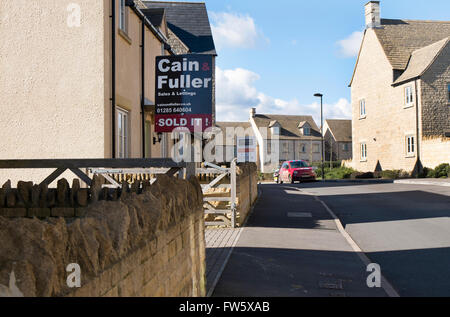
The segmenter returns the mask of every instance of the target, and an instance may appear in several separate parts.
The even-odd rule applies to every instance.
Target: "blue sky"
[[[315,120],[319,118],[319,109],[317,101],[312,95],[316,92],[322,92],[325,96],[325,116],[329,118],[350,118],[350,90],[348,86],[354,66],[362,32],[364,28],[364,6],[367,1],[355,0],[324,0],[320,1],[292,0],[269,1],[265,0],[205,0],[208,10],[219,55],[217,62],[217,108],[219,121],[248,120],[248,109],[256,106],[259,113],[274,113],[298,115],[314,114]],[[423,19],[428,20],[449,20],[450,0],[383,0],[381,4],[381,18]]]

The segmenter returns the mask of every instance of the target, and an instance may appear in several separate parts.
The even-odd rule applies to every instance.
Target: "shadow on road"
[[[383,290],[369,288],[365,282],[369,274],[358,258],[356,253],[312,250],[302,250],[251,248],[236,248],[213,294],[216,297],[277,297],[281,296],[292,297],[344,297],[374,297],[387,296]],[[450,297],[450,271],[448,267],[450,252],[450,248],[397,251],[370,253],[365,254],[378,263],[382,263],[381,268],[382,273],[390,282],[395,281],[394,287],[400,296],[417,297]]]
[[[234,250],[229,262],[213,294],[216,297],[382,297],[387,295],[382,288],[369,288],[366,283],[367,275],[366,268],[354,252],[343,252],[263,248],[251,248],[239,247]]]

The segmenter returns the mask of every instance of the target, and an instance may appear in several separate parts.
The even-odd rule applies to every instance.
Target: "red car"
[[[284,182],[292,184],[297,181],[300,182],[308,180],[312,181],[316,180],[316,175],[312,167],[311,167],[304,161],[297,160],[295,161],[288,161],[282,164],[279,173],[279,179],[277,182],[283,184]]]

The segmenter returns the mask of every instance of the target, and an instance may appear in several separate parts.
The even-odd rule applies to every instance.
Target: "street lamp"
[[[323,94],[319,93],[317,93],[313,95],[315,96],[313,97],[319,97],[321,101],[321,141],[322,147],[321,151],[322,153],[322,157],[321,161],[322,161],[321,167],[322,171],[322,181],[325,181],[324,168],[324,146],[323,127]]]

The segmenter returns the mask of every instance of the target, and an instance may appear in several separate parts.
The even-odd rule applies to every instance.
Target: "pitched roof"
[[[146,1],[142,2],[150,9],[161,8],[165,9],[165,12],[168,26],[172,31],[183,43],[187,45],[192,53],[207,54],[216,55],[215,47],[205,3],[183,2]]]
[[[254,136],[254,133],[250,123],[248,122],[216,122],[215,126],[213,129],[214,132],[214,128],[222,130],[224,140],[216,140],[216,145],[225,145],[221,142],[231,141],[233,143],[227,145],[235,145],[235,136],[243,137],[246,136]],[[242,128],[242,130],[231,130],[226,128],[231,128],[235,129],[238,128]]]
[[[326,120],[326,124],[327,124],[337,143],[338,142],[352,142],[352,121],[350,120],[333,120],[330,119]]]
[[[449,37],[444,39],[430,45],[415,51],[412,54],[407,67],[403,73],[394,83],[394,85],[398,85],[413,79],[421,76],[429,67],[441,53],[444,48],[449,44]]]
[[[295,116],[283,115],[261,114],[256,114],[253,119],[258,128],[262,127],[265,128],[269,128],[271,121],[277,121],[281,125],[281,129],[279,139],[292,139],[315,140],[320,140],[321,138],[320,130],[317,126],[312,116]],[[311,136],[304,136],[300,131],[298,127],[300,122],[307,122],[311,127]],[[272,130],[268,129],[268,138],[272,137],[271,136],[271,131]]]
[[[410,57],[413,52],[450,36],[450,21],[430,21],[408,20],[381,19],[381,27],[374,30],[382,46],[389,61],[394,69],[401,70],[405,70],[408,64]]]

